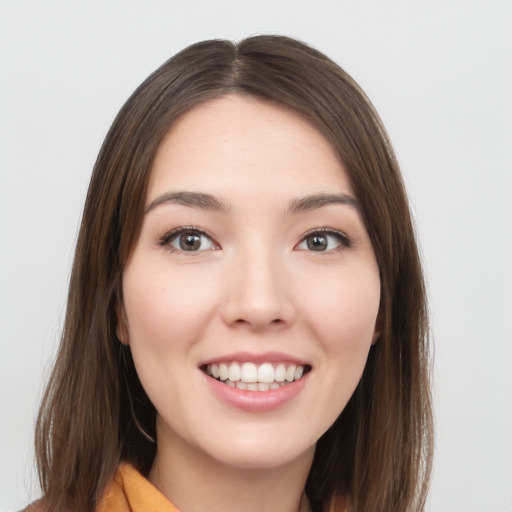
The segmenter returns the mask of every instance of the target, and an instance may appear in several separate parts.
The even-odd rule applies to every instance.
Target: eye
[[[219,248],[204,231],[193,228],[178,228],[168,233],[160,240],[159,245],[164,246],[169,246],[172,250],[176,250],[186,252],[197,252]]]
[[[302,240],[296,247],[296,249],[300,250],[320,252],[326,252],[350,247],[350,239],[343,233],[332,230],[315,230],[317,231],[310,232],[305,235]]]

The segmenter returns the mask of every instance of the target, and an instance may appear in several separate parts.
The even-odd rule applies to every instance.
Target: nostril
[[[235,321],[236,324],[248,324],[252,323],[250,321],[243,318],[240,318]],[[282,319],[278,318],[277,318],[270,321],[270,324],[281,324],[285,322]]]

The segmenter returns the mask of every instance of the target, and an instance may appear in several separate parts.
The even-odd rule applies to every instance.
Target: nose
[[[228,266],[226,281],[226,293],[222,313],[225,322],[232,326],[245,327],[254,331],[262,331],[268,329],[280,329],[291,324],[295,317],[295,310],[290,287],[290,279],[287,274],[285,266],[279,258],[264,250],[258,250],[248,254],[240,254],[235,264]]]

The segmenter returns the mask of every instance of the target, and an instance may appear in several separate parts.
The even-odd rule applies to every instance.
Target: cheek
[[[204,322],[208,320],[213,313],[216,299],[215,293],[216,287],[206,282],[202,284],[201,289],[197,289],[197,280],[188,272],[170,272],[168,268],[159,269],[157,265],[149,272],[147,264],[142,272],[135,262],[126,269],[123,284],[124,302],[128,324],[130,343],[141,341],[154,347],[166,348],[180,344],[185,344],[190,340],[194,339]]]
[[[375,331],[380,301],[380,281],[377,269],[370,264],[363,266],[351,265],[350,268],[333,268],[321,275],[317,274],[304,282],[300,297],[302,325],[307,328],[317,350],[313,352],[316,356],[314,363],[316,370],[311,377],[312,381],[321,392],[316,392],[310,414],[318,420],[318,427],[315,431],[316,441],[333,423],[345,407],[357,386],[364,370]]]
[[[304,315],[308,315],[310,327],[317,330],[318,338],[333,349],[352,349],[364,348],[371,344],[375,330],[380,300],[380,282],[377,271],[365,272],[360,272],[356,270],[345,275],[334,275],[320,282],[310,283],[315,286],[309,286],[310,293],[303,295],[303,307]]]

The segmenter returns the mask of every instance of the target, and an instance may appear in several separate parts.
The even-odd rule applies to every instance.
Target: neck
[[[303,512],[309,510],[303,491],[314,453],[314,447],[302,454],[297,458],[278,467],[235,467],[221,462],[183,442],[166,443],[164,439],[159,438],[157,454],[148,479],[182,512],[233,512],[243,510],[247,512]]]

